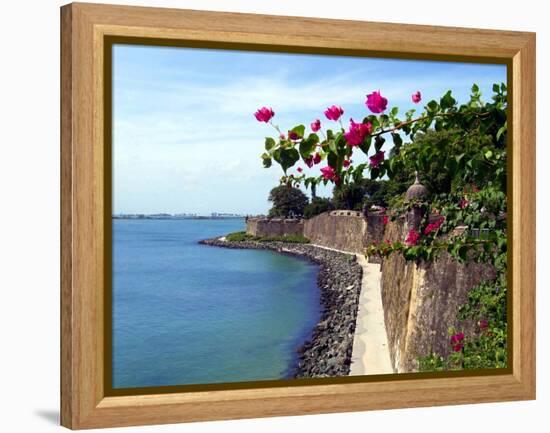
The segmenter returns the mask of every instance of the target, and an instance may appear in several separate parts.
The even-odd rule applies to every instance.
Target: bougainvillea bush
[[[460,262],[473,261],[484,263],[494,268],[496,277],[470,289],[468,302],[461,308],[458,319],[462,321],[474,321],[478,324],[475,334],[465,334],[462,329],[449,329],[449,344],[452,354],[446,358],[436,354],[427,354],[419,360],[420,370],[435,370],[506,367],[507,363],[507,337],[506,302],[507,278],[506,183],[507,89],[505,84],[494,84],[489,100],[483,100],[479,87],[474,84],[468,101],[460,105],[449,90],[438,100],[429,100],[420,111],[413,109],[401,114],[398,107],[391,107],[381,91],[370,92],[365,99],[365,115],[363,119],[350,119],[346,127],[343,121],[345,109],[336,104],[324,109],[324,120],[311,119],[307,128],[303,123],[284,131],[274,123],[275,111],[264,106],[254,114],[257,120],[271,125],[277,132],[276,138],[268,137],[265,141],[265,151],[261,156],[264,167],[269,168],[275,163],[282,168],[281,183],[296,187],[301,185],[314,191],[318,184],[333,184],[336,189],[361,182],[366,179],[403,185],[412,183],[416,172],[430,193],[420,201],[404,202],[402,194],[395,195],[385,218],[386,222],[402,217],[414,206],[424,211],[420,227],[410,229],[405,239],[393,242],[384,241],[368,246],[366,255],[402,254],[406,260],[421,262],[434,261],[443,250]],[[422,92],[417,90],[411,95],[412,102],[422,107]],[[404,191],[397,186],[394,191]]]

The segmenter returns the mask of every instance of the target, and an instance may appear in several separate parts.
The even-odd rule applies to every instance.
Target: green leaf
[[[327,164],[335,169],[337,169],[338,161],[337,155],[334,153],[329,153],[327,156]]]
[[[262,160],[264,168],[267,168],[271,167],[272,163],[272,160],[270,156],[265,154],[263,155],[262,156]]]
[[[496,135],[496,140],[498,141],[502,135],[503,134],[506,132],[507,128],[507,122],[505,122],[503,126],[500,128],[499,129]]]
[[[336,142],[335,140],[331,140],[327,143],[329,144],[329,148],[330,152],[334,153],[335,155],[338,151],[337,146],[336,147]]]
[[[376,136],[375,139],[375,148],[376,152],[380,151],[385,141],[385,139],[381,136]]]
[[[269,152],[270,151],[275,147],[276,143],[274,139],[270,137],[266,137],[265,142],[265,150]]]
[[[273,158],[277,163],[281,164],[281,149],[279,148],[273,152]]]
[[[479,86],[477,84],[473,84],[471,90],[472,93],[474,94],[478,94],[479,92]]]
[[[367,136],[363,142],[359,145],[359,147],[364,154],[367,156],[372,142],[372,136]]]
[[[300,158],[299,152],[293,148],[288,149],[282,149],[280,152],[280,164],[286,174],[287,169],[293,166]]]
[[[458,168],[458,164],[456,158],[450,158],[447,162],[447,168],[453,178],[456,173]]]
[[[451,90],[450,90],[441,98],[440,103],[442,109],[447,109],[452,107],[456,104],[456,100],[452,97],[451,92]]]
[[[430,113],[436,112],[439,107],[439,105],[435,100],[431,100],[427,105],[427,108]]]
[[[299,137],[304,137],[305,130],[305,126],[303,125],[299,125],[292,128],[291,132],[292,131],[298,134]]]
[[[394,145],[398,147],[402,145],[403,141],[399,133],[391,133],[392,139],[393,139]]]
[[[316,147],[316,145],[319,141],[319,137],[315,134],[310,134],[307,138],[307,139],[302,140],[299,145],[299,150],[301,157],[305,159],[307,158],[312,154]]]
[[[458,255],[461,260],[466,261],[468,253],[468,247],[465,245],[463,245],[458,248]]]
[[[380,124],[377,117],[374,115],[370,115],[364,118],[362,123],[366,123],[365,124],[370,122],[372,126],[372,130],[375,131],[380,125]]]
[[[496,84],[493,84],[492,88],[493,92],[498,93],[499,93],[500,89],[499,85],[495,83]]]

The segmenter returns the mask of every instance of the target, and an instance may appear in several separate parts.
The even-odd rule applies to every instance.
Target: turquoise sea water
[[[280,379],[286,377],[295,359],[295,349],[308,338],[320,315],[319,291],[316,285],[317,266],[300,259],[267,251],[225,249],[196,244],[198,240],[244,229],[244,221],[240,219],[222,220],[113,220],[113,388],[215,383]]]

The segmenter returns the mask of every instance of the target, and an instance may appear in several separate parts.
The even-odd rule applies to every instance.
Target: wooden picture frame
[[[61,425],[74,429],[289,415],[534,399],[535,395],[535,35],[531,33],[303,18],[75,3],[61,7],[61,384]],[[104,144],[109,138],[104,122],[111,114],[104,98],[106,49],[108,38],[147,38],[159,45],[228,47],[263,51],[306,52],[387,57],[505,63],[508,67],[511,112],[509,129],[511,221],[510,240],[512,367],[502,374],[486,375],[472,374],[431,376],[397,375],[376,380],[321,383],[291,386],[262,387],[133,395],[107,395],[105,385],[105,330],[104,286],[109,264],[104,253],[105,225],[110,222],[110,188],[106,188],[105,167],[110,166],[110,156],[105,151]]]

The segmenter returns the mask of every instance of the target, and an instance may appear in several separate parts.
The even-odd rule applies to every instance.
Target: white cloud
[[[329,122],[321,116],[324,109],[334,103],[344,106],[346,123],[350,115],[359,118],[369,113],[363,105],[366,93],[379,89],[390,100],[390,106],[396,105],[406,109],[411,108],[410,94],[421,89],[425,100],[440,96],[448,89],[458,90],[463,99],[472,82],[472,76],[442,75],[408,76],[405,70],[399,79],[392,79],[378,70],[356,70],[306,81],[293,79],[292,70],[285,66],[273,70],[267,75],[254,75],[227,77],[222,81],[214,79],[199,85],[185,73],[176,80],[152,81],[132,77],[131,81],[115,82],[114,160],[115,212],[196,211],[227,211],[208,201],[213,189],[217,192],[220,206],[231,207],[230,199],[234,201],[235,211],[258,213],[267,210],[266,196],[269,189],[275,185],[281,173],[278,168],[264,169],[259,158],[263,150],[263,140],[266,135],[275,135],[275,131],[265,124],[256,122],[252,114],[259,106],[268,105],[276,111],[276,120],[284,130],[298,123],[308,123],[316,117],[320,117],[325,125]],[[490,85],[491,78],[477,77],[482,87]]]

